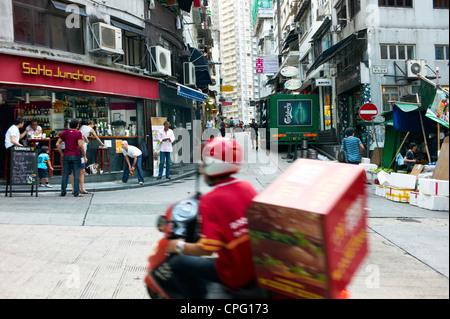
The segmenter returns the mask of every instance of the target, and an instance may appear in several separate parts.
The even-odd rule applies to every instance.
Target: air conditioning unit
[[[184,73],[183,71],[184,84],[187,85],[194,85],[196,84],[195,67],[193,63],[189,62],[185,62],[183,63],[183,67]]]
[[[171,65],[171,52],[168,50],[160,46],[154,46],[150,48],[151,55],[150,68],[151,73],[156,74],[162,74],[172,76]]]
[[[363,40],[367,39],[367,35],[366,31],[360,31],[356,32],[356,39],[359,40]]]
[[[122,46],[122,30],[113,26],[103,23],[99,22],[92,25],[93,33],[93,43],[91,52],[97,52],[114,55],[115,54],[123,55],[124,53]]]
[[[407,60],[406,63],[406,74],[408,78],[418,78],[418,75],[427,76],[427,62],[428,61],[424,60],[414,59],[416,60]]]

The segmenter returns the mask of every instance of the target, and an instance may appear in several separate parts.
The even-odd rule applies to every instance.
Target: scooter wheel
[[[149,295],[151,299],[164,299],[163,295],[153,292],[152,290],[147,287],[147,290]]]

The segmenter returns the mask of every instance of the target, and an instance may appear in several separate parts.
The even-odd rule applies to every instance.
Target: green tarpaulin
[[[418,110],[420,106],[416,104],[412,104],[403,102],[396,102],[395,105],[400,108],[403,112],[410,112]]]

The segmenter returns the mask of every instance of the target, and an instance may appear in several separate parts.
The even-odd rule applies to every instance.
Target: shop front
[[[109,165],[106,165],[105,173],[121,171],[123,167],[123,157],[120,146],[122,140],[127,140],[129,144],[143,148],[146,134],[151,134],[151,128],[146,123],[144,106],[155,103],[159,98],[158,80],[151,78],[100,67],[16,55],[0,54],[0,95],[0,136],[4,141],[4,135],[16,117],[24,117],[26,126],[34,119],[43,130],[41,136],[29,136],[29,140],[35,137],[49,139],[52,155],[56,155],[55,146],[58,136],[65,129],[69,119],[76,118],[86,125],[92,120],[95,124],[94,129],[108,150],[99,150],[100,143],[91,136],[87,151],[88,165],[101,162],[101,152],[104,156],[104,162],[109,156]],[[5,148],[0,147],[0,171],[4,166]],[[54,156],[54,162],[58,164],[60,156]]]
[[[359,66],[353,66],[341,73],[336,79],[336,88],[339,122],[339,126],[338,135],[341,140],[345,137],[345,132],[348,127],[353,127],[356,131],[355,135],[361,138],[363,144],[366,144],[368,133],[367,128],[359,116],[359,110],[362,105],[371,101],[370,92],[370,84],[361,84],[361,72]]]

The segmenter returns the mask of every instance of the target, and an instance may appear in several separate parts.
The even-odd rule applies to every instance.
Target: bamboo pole
[[[411,132],[408,132],[403,140],[403,142],[401,144],[390,165],[388,168],[389,169],[390,169],[396,159],[397,156],[401,150],[401,149],[403,146],[406,140],[410,133]]]
[[[418,109],[419,113],[419,116],[421,124],[422,131],[424,139],[424,141],[426,149],[429,162],[430,163],[431,163],[431,159],[428,147],[428,145],[425,132],[423,123],[422,114],[420,108]],[[416,92],[416,98],[418,103],[420,102],[418,94]]]
[[[440,150],[440,123],[437,123],[437,149],[439,153]]]
[[[421,111],[419,110],[420,121],[421,123],[422,131],[424,139],[424,141],[426,149],[429,162],[430,163],[431,163],[431,159],[428,147],[428,145],[425,132],[423,123]]]

